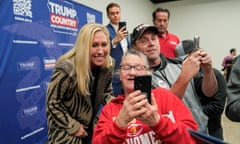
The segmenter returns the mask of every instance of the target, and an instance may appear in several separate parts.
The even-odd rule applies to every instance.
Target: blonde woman
[[[46,103],[47,109],[48,131],[48,143],[81,144],[91,143],[92,131],[97,118],[97,114],[100,107],[105,104],[111,99],[113,94],[111,80],[112,80],[113,70],[112,60],[109,55],[110,47],[109,34],[104,25],[92,23],[91,24],[87,24],[82,27],[79,33],[74,47],[58,59],[56,66],[48,86]]]

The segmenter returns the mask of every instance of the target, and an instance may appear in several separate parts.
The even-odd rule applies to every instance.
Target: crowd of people
[[[107,16],[109,20],[109,24],[105,25],[93,23],[85,24],[80,30],[73,48],[58,58],[56,65],[51,77],[47,91],[46,102],[46,107],[48,130],[48,143],[80,144],[103,143],[107,144],[114,143],[140,143],[145,144],[150,143],[183,144],[187,143],[192,144],[196,144],[201,143],[189,133],[189,129],[207,134],[223,140],[223,131],[221,117],[226,103],[226,109],[225,113],[228,118],[233,121],[240,122],[240,56],[234,58],[231,56],[231,65],[225,63],[229,58],[225,58],[223,64],[224,70],[231,66],[231,69],[228,73],[227,78],[220,71],[213,67],[211,56],[200,47],[195,50],[185,54],[184,57],[178,57],[176,48],[179,44],[183,44],[178,36],[169,32],[168,27],[170,15],[170,10],[163,8],[158,8],[152,12],[152,21],[153,25],[145,24],[138,24],[130,34],[126,26],[120,27],[121,19],[121,9],[119,4],[115,3],[109,3],[106,8]],[[146,94],[134,89],[134,77],[143,75],[151,75],[152,80],[151,99],[151,104],[147,101]]]

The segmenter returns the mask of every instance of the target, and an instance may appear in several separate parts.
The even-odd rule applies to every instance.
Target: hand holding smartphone
[[[143,75],[139,76],[135,76],[134,83],[134,90],[141,90],[142,93],[145,93],[149,103],[151,104],[151,82],[152,78],[151,75]]]
[[[126,22],[124,21],[120,22],[119,23],[119,29],[117,30],[119,30],[123,27],[125,26],[125,29],[123,30],[126,30]]]

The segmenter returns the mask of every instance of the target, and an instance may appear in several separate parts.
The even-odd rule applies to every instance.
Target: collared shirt
[[[159,35],[158,35],[160,47],[160,52],[166,57],[171,58],[175,58],[176,56],[176,51],[175,53],[176,46],[180,41],[178,37],[175,35],[171,33],[167,32],[165,37],[163,37]]]

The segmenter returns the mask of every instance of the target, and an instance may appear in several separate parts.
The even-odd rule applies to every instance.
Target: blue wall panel
[[[68,50],[73,47],[78,32],[82,25],[92,22],[102,23],[102,14],[101,12],[86,6],[68,0],[0,0],[0,86],[0,143],[19,144],[23,144],[44,143],[47,138],[47,127],[45,105],[46,91],[51,74],[57,58]]]

